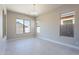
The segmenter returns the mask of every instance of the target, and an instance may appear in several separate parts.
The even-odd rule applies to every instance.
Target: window
[[[16,19],[16,34],[22,34],[23,32],[23,20],[21,19]]]
[[[30,20],[17,19],[16,20],[16,34],[18,34],[29,33],[30,31]]]
[[[24,20],[24,33],[29,33],[30,31],[30,21],[28,20]]]
[[[61,14],[61,20],[60,31],[60,35],[63,36],[74,37],[74,25],[75,21],[74,12],[71,12],[67,13]]]
[[[40,33],[40,24],[38,20],[36,21],[37,27],[37,33]]]

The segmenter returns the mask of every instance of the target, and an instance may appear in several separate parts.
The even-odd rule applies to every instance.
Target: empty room
[[[79,4],[0,4],[0,55],[78,55],[79,53]]]

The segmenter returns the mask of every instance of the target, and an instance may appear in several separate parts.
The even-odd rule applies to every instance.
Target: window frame
[[[38,33],[41,33],[37,31],[37,28],[41,26],[39,25],[38,27],[38,22],[41,22],[38,20],[36,20],[36,33],[40,34]]]
[[[19,19],[19,20],[23,20],[24,19],[16,18],[16,20]],[[23,34],[23,31],[22,33],[15,33],[18,34]],[[15,31],[17,32],[17,30]],[[22,27],[22,29],[23,29],[23,28]]]
[[[20,34],[15,33],[18,35],[22,34],[26,34],[31,32],[31,20],[30,19],[26,19],[16,18],[16,20],[19,19],[19,20],[23,20],[23,33],[18,33]],[[24,21],[27,20],[28,20],[30,24],[29,27],[30,25],[30,31],[29,32],[25,32]],[[17,31],[16,30],[16,32],[17,32]]]
[[[29,24],[30,28],[30,32],[25,32],[25,28],[24,25],[23,26],[23,33],[26,34],[31,32],[31,20],[28,19],[23,19],[23,24],[24,24],[24,22],[25,20],[29,20],[30,26]]]

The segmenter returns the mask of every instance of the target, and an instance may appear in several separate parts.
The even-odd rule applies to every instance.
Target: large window
[[[29,33],[30,31],[30,20],[18,19],[16,19],[16,34],[18,34]]]
[[[22,34],[23,32],[23,20],[21,19],[16,19],[16,34]]]
[[[28,20],[24,20],[24,33],[29,33],[30,31],[30,21]]]

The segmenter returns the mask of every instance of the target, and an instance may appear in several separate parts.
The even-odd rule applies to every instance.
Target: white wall
[[[61,42],[68,44],[70,44],[74,45],[79,46],[79,5],[62,5],[62,6],[56,9],[51,11],[51,12],[46,13],[37,17],[38,20],[40,20],[41,33],[37,36],[42,37],[49,38],[49,39]],[[69,37],[61,36],[59,35],[60,29],[60,14],[63,13],[68,12],[72,12],[70,11],[75,11],[75,18],[74,31],[74,37]]]
[[[7,13],[7,38],[10,39],[23,38],[25,37],[26,38],[34,37],[35,35],[35,22],[34,17],[23,14],[15,12],[9,11]],[[27,34],[16,34],[16,20],[17,18],[24,19],[30,19],[31,21],[31,32]]]

